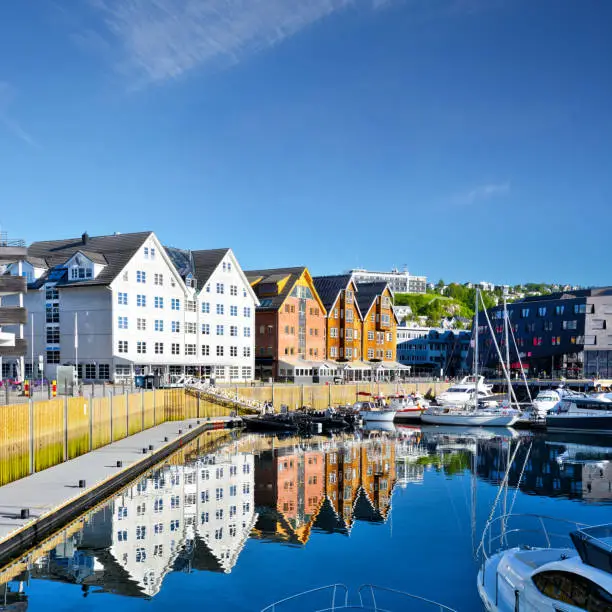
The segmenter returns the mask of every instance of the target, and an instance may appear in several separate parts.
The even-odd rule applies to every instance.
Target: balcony
[[[27,249],[23,240],[13,239],[10,241],[5,233],[0,233],[0,263],[8,263],[25,259],[27,255]]]
[[[0,278],[0,296],[26,292],[27,288],[27,280],[25,277],[21,276],[1,275]]]
[[[27,309],[20,307],[4,307],[0,306],[0,326],[5,325],[10,325],[27,324]]]
[[[28,348],[26,341],[22,339],[16,339],[14,346],[0,346],[0,357],[17,357],[26,356]]]

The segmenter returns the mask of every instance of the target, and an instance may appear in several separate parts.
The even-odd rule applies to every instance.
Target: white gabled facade
[[[70,254],[50,271],[42,286],[40,280],[47,273],[46,269],[23,268],[22,274],[28,274],[32,285],[25,297],[25,305],[31,314],[23,334],[30,343],[34,324],[34,375],[38,375],[39,354],[43,356],[45,377],[53,378],[57,364],[77,364],[83,380],[127,380],[136,374],[158,374],[164,381],[173,375],[188,373],[229,381],[250,381],[254,374],[254,332],[255,308],[258,302],[231,249],[213,252],[222,255],[204,282],[189,275],[183,279],[167,252],[154,233],[149,233],[124,264],[113,272],[114,278],[104,284],[83,284],[97,279],[110,264],[102,253],[95,252],[96,239],[84,239],[82,250]],[[32,352],[29,346],[26,358],[26,372],[31,372]],[[107,249],[111,237],[104,237]]]

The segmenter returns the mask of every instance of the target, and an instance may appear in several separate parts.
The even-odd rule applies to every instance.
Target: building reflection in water
[[[601,503],[612,501],[612,446],[597,446],[597,440],[581,440],[574,442],[558,442],[536,435],[522,437],[515,459],[510,466],[508,483],[510,487],[516,487],[521,477],[520,489],[527,493],[551,497],[563,497]],[[477,471],[479,476],[496,484],[501,482],[507,469],[509,454],[508,440],[496,439],[492,440],[478,440],[477,461]],[[513,440],[512,451],[519,440]]]
[[[4,609],[21,612],[28,608],[24,587],[31,578],[65,582],[80,585],[84,596],[92,592],[105,592],[134,597],[154,597],[160,590],[165,576],[172,571],[198,571],[231,572],[249,536],[297,545],[305,545],[313,530],[348,535],[355,521],[383,522],[389,517],[392,490],[397,479],[396,459],[403,487],[422,478],[422,468],[409,466],[418,455],[414,441],[403,444],[383,437],[361,440],[353,436],[304,440],[297,438],[278,439],[261,436],[245,436],[215,451],[182,456],[145,475],[102,507],[55,536],[31,556],[15,564],[0,577],[0,584],[4,590]]]

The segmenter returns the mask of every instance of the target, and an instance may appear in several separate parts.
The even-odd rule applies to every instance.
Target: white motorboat
[[[506,515],[492,521],[483,534],[482,544],[483,560],[478,576],[478,591],[486,609],[490,612],[512,612],[519,610],[545,612],[569,612],[573,610],[612,611],[612,524],[590,527],[565,521],[532,515]],[[540,546],[535,547],[521,539],[531,539],[537,532],[542,537]],[[546,527],[554,520],[554,526]],[[510,543],[519,545],[510,548]]]
[[[478,427],[510,427],[518,421],[521,415],[519,411],[509,408],[483,409],[478,410],[466,408],[467,409],[458,409],[439,407],[431,407],[421,414],[421,422],[434,425],[450,425]]]
[[[556,431],[598,434],[612,434],[612,403],[586,397],[572,397],[562,400],[559,406],[546,415],[546,428],[550,431]]]
[[[577,393],[561,386],[556,389],[548,389],[540,391],[532,401],[531,410],[532,416],[537,419],[544,419],[549,412],[557,408],[564,399],[572,397],[585,397],[585,395],[581,393]]]
[[[387,408],[378,408],[370,410],[364,410],[359,413],[364,423],[364,424],[372,422],[379,422],[392,423],[394,419],[396,414],[396,410]]]
[[[390,408],[396,410],[395,421],[409,420],[416,420],[420,419],[421,413],[428,407],[428,402],[418,395],[410,395],[406,396],[400,396],[391,399]]]
[[[466,376],[457,384],[450,387],[445,391],[436,396],[436,403],[442,406],[462,406],[477,399],[478,400],[494,402],[496,401],[493,396],[492,385],[485,384],[485,380],[484,376]]]

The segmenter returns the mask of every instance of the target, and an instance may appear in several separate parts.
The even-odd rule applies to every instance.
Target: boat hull
[[[359,413],[364,423],[367,422],[387,422],[392,423],[397,413],[393,410],[387,411],[381,411],[374,410],[370,411],[366,411]]]
[[[520,418],[516,415],[490,414],[454,414],[449,412],[444,414],[434,414],[422,413],[421,418],[422,423],[437,425],[473,426],[482,427],[511,427]]]
[[[423,409],[414,407],[414,409],[406,409],[398,410],[395,415],[394,422],[412,422],[421,421],[421,416]]]
[[[546,418],[546,427],[548,431],[559,431],[598,434],[607,434],[612,435],[612,414],[605,416],[566,416],[548,415]]]

